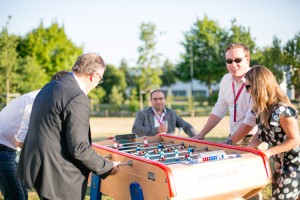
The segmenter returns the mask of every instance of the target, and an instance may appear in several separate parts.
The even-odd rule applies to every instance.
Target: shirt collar
[[[230,81],[231,81],[237,85],[242,84],[240,83],[245,83],[245,77],[244,77],[238,82],[236,82],[236,81],[232,75],[231,74]]]
[[[155,115],[157,115],[157,114],[156,110],[152,107],[151,107]],[[166,109],[165,107],[162,113],[165,114],[166,113]]]
[[[84,85],[80,79],[72,72],[71,73],[74,77],[78,84],[81,90],[87,95],[87,91],[85,89]]]

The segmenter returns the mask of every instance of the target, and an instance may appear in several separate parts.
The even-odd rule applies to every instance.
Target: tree
[[[139,55],[137,64],[139,72],[137,78],[138,86],[140,90],[140,92],[143,91],[145,92],[155,89],[159,88],[161,84],[161,81],[159,77],[162,73],[162,71],[160,67],[159,66],[159,60],[160,54],[155,52],[155,48],[157,43],[155,39],[156,39],[156,35],[155,33],[156,27],[154,24],[150,23],[142,23],[140,27],[140,34],[139,39],[140,39],[142,43],[138,48]]]
[[[181,55],[181,60],[177,68],[177,76],[184,81],[189,81],[193,78],[207,85],[209,89],[209,96],[212,95],[211,85],[219,82],[223,76],[227,71],[224,56],[224,50],[229,43],[243,43],[250,47],[250,51],[255,51],[255,43],[251,36],[249,28],[246,28],[237,24],[235,19],[233,20],[229,29],[222,28],[219,26],[217,21],[211,20],[206,16],[201,20],[197,19],[189,31],[184,34],[185,39],[182,44],[186,52]]]
[[[125,91],[127,87],[125,76],[124,72],[118,69],[114,66],[109,64],[107,64],[103,79],[104,81],[101,85],[101,87],[105,90],[106,94],[106,95],[103,99],[105,103],[111,102],[110,101],[110,97],[109,97],[112,92],[113,87],[116,86],[119,94],[120,92],[123,97],[125,96]]]
[[[292,68],[293,73],[292,82],[298,95],[300,94],[300,31],[299,33],[295,35],[293,39],[289,40],[288,41],[286,45],[285,45],[283,49],[285,57],[285,63]]]
[[[136,88],[132,88],[131,91],[129,104],[129,108],[130,112],[133,112],[131,113],[138,111],[139,107],[139,102],[137,96],[138,94]]]
[[[161,76],[160,75],[160,79],[162,80],[162,85],[165,86],[169,87],[170,86],[175,83],[176,83],[176,73],[174,65],[168,60],[168,59],[164,61],[162,69],[163,72]]]
[[[24,58],[19,58],[19,63],[17,69],[16,67],[16,71],[19,75],[21,84],[18,85],[18,92],[23,93],[21,94],[25,93],[42,88],[46,83],[50,80],[44,69],[41,69],[36,60],[31,57],[28,56]]]
[[[19,44],[17,49],[21,58],[26,59],[26,57],[31,57],[36,62],[40,69],[44,70],[47,75],[49,80],[51,79],[52,75],[61,70],[70,70],[75,62],[77,58],[83,51],[82,47],[78,47],[69,39],[65,33],[64,26],[60,27],[57,23],[53,23],[47,28],[44,27],[42,22],[37,28],[27,34],[24,38],[20,38]]]
[[[18,54],[16,50],[17,42],[17,36],[8,34],[8,30],[7,27],[3,27],[0,34],[0,74],[1,72],[0,81],[0,91],[4,92],[6,95],[6,105],[9,101],[9,94],[12,93],[16,93],[17,91],[17,87],[19,78],[17,73],[15,72],[18,62],[17,58]],[[8,19],[7,26],[10,19],[10,16]]]
[[[255,52],[257,49],[255,42],[255,38],[252,38],[250,31],[250,28],[247,28],[237,24],[236,18],[231,21],[231,26],[227,34],[228,38],[228,40],[225,45],[226,45],[227,45],[230,43],[242,43],[246,45],[247,45],[250,50],[251,54]],[[224,50],[225,48],[225,46],[224,45]]]
[[[122,59],[120,65],[119,70],[123,72],[125,74],[125,78],[127,86],[130,87],[136,87],[137,85],[136,77],[134,73],[132,72],[136,70],[133,68],[129,68],[127,61],[124,59]]]
[[[192,26],[190,31],[186,32],[184,35],[185,40],[182,44],[186,52],[181,55],[181,60],[177,68],[177,76],[183,81],[190,81],[191,79],[195,79],[200,81],[204,83],[208,86],[210,95],[212,92],[211,85],[219,81],[226,71],[226,67],[224,67],[224,55],[223,50],[225,45],[223,41],[227,41],[227,36],[225,31],[220,27],[216,21],[211,20],[210,21],[206,15],[202,21],[198,19]]]
[[[109,96],[109,101],[111,104],[113,112],[114,111],[120,112],[121,108],[122,104],[123,106],[124,99],[122,93],[121,94],[118,90],[118,88],[115,84],[112,88],[111,94]]]
[[[263,48],[262,50],[257,51],[256,55],[254,55],[255,59],[254,59],[256,63],[254,64],[260,64],[265,66],[269,68],[274,74],[279,83],[280,82],[281,82],[283,75],[282,70],[282,66],[285,65],[284,57],[282,49],[281,41],[279,38],[275,37],[273,39],[272,46]]]

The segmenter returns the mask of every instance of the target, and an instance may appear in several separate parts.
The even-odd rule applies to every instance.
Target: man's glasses
[[[98,85],[99,85],[104,82],[103,79],[103,78],[97,71],[97,75],[98,75],[100,80],[99,81]]]
[[[251,86],[252,85],[245,85],[245,87],[247,91],[248,93],[249,91],[249,90]]]
[[[245,56],[241,58],[231,59],[226,59],[226,63],[228,64],[232,64],[233,62],[238,63],[242,62],[243,58],[247,57]]]
[[[152,98],[152,100],[156,101],[160,100],[161,101],[165,99],[161,97],[159,98]]]

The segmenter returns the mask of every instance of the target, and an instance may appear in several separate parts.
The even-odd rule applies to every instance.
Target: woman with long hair
[[[262,142],[266,142],[269,144],[269,148],[263,151],[268,158],[271,157],[274,159],[274,165],[272,183],[272,200],[284,199],[285,200],[291,200],[300,199],[300,141],[299,130],[297,121],[298,117],[298,113],[285,93],[280,88],[272,72],[267,68],[260,65],[255,65],[245,74],[245,87],[250,94],[253,100],[253,112],[256,114],[258,127],[258,131],[248,146],[248,147],[255,148]]]

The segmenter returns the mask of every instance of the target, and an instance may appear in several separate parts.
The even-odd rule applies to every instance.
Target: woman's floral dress
[[[295,199],[299,196],[300,192],[300,146],[298,146],[287,152],[285,152],[272,156],[274,160],[274,169],[272,183],[272,200],[290,200]],[[287,106],[274,106],[273,112],[270,121],[270,127],[268,128],[264,127],[262,124],[258,123],[258,138],[261,142],[265,142],[272,146],[278,145],[284,142],[287,138],[286,134],[279,124],[280,117],[294,117],[298,120],[298,112],[292,108]]]

